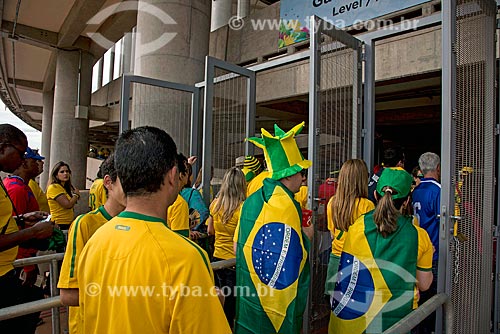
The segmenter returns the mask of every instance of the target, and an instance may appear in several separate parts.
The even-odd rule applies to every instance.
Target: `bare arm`
[[[214,227],[213,218],[214,217],[210,216],[207,219],[206,224],[207,222],[207,233],[210,235],[215,235],[215,231]]]
[[[79,195],[75,193],[69,201],[66,196],[63,194],[62,194],[54,199],[62,206],[62,207],[66,209],[70,209],[74,207],[74,206],[77,202],[79,198]]]
[[[417,269],[416,273],[417,285],[417,286],[420,291],[424,291],[428,290],[432,283],[433,279],[433,275],[432,271],[422,271]]]
[[[62,304],[66,306],[79,306],[79,289],[73,288],[69,289],[60,289],[60,293],[61,299]]]
[[[0,252],[15,247],[24,242],[33,238],[38,239],[43,239],[47,238],[51,236],[53,232],[54,224],[53,222],[39,222],[31,227],[24,229],[14,233],[0,235]]]

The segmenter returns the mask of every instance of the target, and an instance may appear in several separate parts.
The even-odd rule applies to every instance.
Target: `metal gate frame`
[[[452,298],[454,274],[453,266],[455,259],[450,246],[453,241],[454,223],[458,221],[459,226],[462,217],[455,216],[455,191],[454,187],[457,181],[456,158],[455,150],[457,136],[456,121],[458,112],[457,107],[457,54],[461,50],[457,34],[457,0],[442,1],[443,10],[442,33],[442,127],[441,160],[441,193],[439,258],[438,277],[438,293],[443,292]],[[493,327],[494,333],[498,333],[499,303],[498,298],[499,294],[498,277],[495,278],[494,322]],[[485,69],[487,88],[494,90],[494,68]],[[442,333],[443,325],[442,313],[439,308],[436,319],[436,333]],[[455,324],[459,324],[463,321],[481,321],[473,317],[465,319],[455,318]],[[491,273],[485,272],[482,277],[482,281],[489,281]],[[487,58],[485,64],[488,65],[488,60],[494,64],[494,52]],[[496,271],[498,276],[499,251],[497,243],[497,266]],[[500,218],[500,213],[497,213],[497,230]],[[491,6],[497,7],[495,1],[491,0]],[[490,314],[482,314],[482,316],[490,319]],[[492,29],[490,37],[493,41],[494,30]],[[500,154],[493,146],[492,152]],[[490,124],[492,135],[494,124]],[[500,196],[500,189],[497,188],[497,195]],[[462,276],[468,273],[461,271]],[[492,181],[484,179],[484,183]],[[499,197],[495,201],[499,205]],[[495,145],[495,138],[491,144]],[[498,178],[495,186],[498,187]],[[485,104],[490,103],[485,100]]]
[[[313,212],[313,224],[315,224],[318,217],[319,201],[321,200],[318,195],[319,183],[320,178],[319,171],[316,167],[319,160],[319,150],[321,129],[320,124],[320,112],[319,108],[321,87],[321,56],[322,52],[321,43],[321,38],[322,34],[326,35],[332,38],[335,42],[339,42],[352,49],[354,67],[352,72],[353,76],[353,83],[359,83],[353,87],[352,95],[353,113],[360,117],[356,120],[353,119],[352,130],[354,132],[362,128],[361,125],[363,120],[362,107],[362,65],[362,52],[363,42],[344,31],[337,28],[332,24],[316,16],[311,16],[310,21],[310,71],[309,94],[309,121],[308,144],[308,159],[313,162],[312,171],[308,173],[308,206]],[[308,301],[308,305],[304,314],[304,323],[303,328],[304,332],[309,332],[310,328],[311,310],[311,297],[314,271],[311,267],[311,277],[310,290]],[[360,158],[362,155],[358,148],[358,141],[353,139],[353,146],[357,146],[351,148],[351,158]],[[311,266],[315,257],[315,246],[309,254]]]
[[[256,73],[252,70],[229,63],[210,56],[206,56],[205,69],[205,83],[203,126],[203,135],[202,178],[203,200],[210,206],[210,180],[212,160],[212,143],[213,121],[213,108],[214,86],[215,83],[241,76],[247,78],[246,120],[246,138],[250,137],[255,135],[256,95]],[[254,147],[247,141],[245,144],[245,155],[253,155]],[[231,74],[216,78],[215,73],[216,68],[231,72]]]
[[[191,122],[190,127],[191,131],[190,140],[190,155],[199,156],[200,151],[199,144],[199,116],[200,110],[199,106],[200,102],[200,88],[193,86],[182,84],[140,76],[128,74],[124,74],[122,77],[119,131],[120,135],[124,131],[129,129],[129,118],[131,90],[130,87],[130,83],[136,83],[185,92],[188,92],[192,94],[191,116]]]

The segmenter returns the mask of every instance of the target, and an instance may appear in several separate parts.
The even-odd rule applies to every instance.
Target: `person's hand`
[[[196,240],[202,236],[202,234],[200,232],[196,231],[190,231],[190,239],[192,240]]]
[[[197,160],[197,156],[192,156],[187,159],[187,160],[190,165],[194,165]]]
[[[49,214],[49,213],[42,211],[34,211],[22,215],[23,218],[26,223],[28,223],[28,225],[33,225],[37,222],[46,218]]]
[[[53,233],[54,226],[54,222],[50,221],[46,222],[39,222],[32,226],[31,228],[33,232],[33,237],[37,239],[45,239],[51,237]]]

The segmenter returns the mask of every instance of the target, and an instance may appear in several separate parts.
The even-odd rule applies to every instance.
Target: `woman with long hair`
[[[79,190],[74,187],[71,182],[71,170],[68,164],[62,161],[55,164],[51,171],[47,187],[47,197],[51,215],[53,220],[59,225],[61,229],[68,229],[74,218],[73,208],[80,197]]]
[[[332,252],[330,255],[325,286],[325,293],[331,296],[334,290],[340,257],[343,247],[345,238],[350,226],[355,222],[358,217],[374,209],[374,204],[368,198],[368,170],[364,161],[359,159],[352,159],[346,161],[342,166],[338,178],[338,186],[335,194],[330,200],[327,206],[327,211],[328,227],[331,233],[332,239]]]
[[[240,215],[242,205],[246,198],[246,184],[245,177],[242,171],[236,167],[231,167],[224,175],[220,191],[218,195],[210,205],[210,212],[213,218],[208,220],[208,233],[215,236],[215,240],[214,261],[230,259],[235,257],[233,245],[233,239]],[[216,271],[216,285],[220,288],[230,289],[231,293],[226,295],[224,306],[224,311],[228,321],[232,328],[234,323],[235,309],[235,297],[233,291],[236,281],[236,273],[234,268],[227,268]]]
[[[335,287],[332,299],[329,333],[382,333],[417,307],[418,295],[417,290],[424,291],[430,287],[433,278],[432,269],[433,246],[426,231],[414,224],[413,216],[403,213],[410,202],[410,191],[413,177],[403,169],[385,168],[378,181],[375,193],[377,205],[374,210],[360,217],[350,227],[345,240],[338,269],[338,283]],[[357,284],[352,284],[355,278]]]

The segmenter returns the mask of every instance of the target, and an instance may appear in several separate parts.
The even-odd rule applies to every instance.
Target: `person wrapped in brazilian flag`
[[[429,236],[425,230],[415,225],[413,217],[402,213],[410,202],[410,191],[413,178],[406,170],[395,168],[385,168],[378,181],[375,193],[377,204],[375,209],[360,217],[350,227],[344,243],[337,275],[337,281],[331,301],[331,314],[328,333],[382,333],[403,318],[417,307],[418,291],[426,291],[433,281],[432,266],[433,247]]]
[[[270,176],[265,179],[261,188],[254,193],[244,202],[238,227],[234,239],[237,245],[236,254],[236,281],[237,285],[235,333],[285,333],[289,334],[300,333],[309,288],[310,274],[308,258],[312,226],[302,228],[302,212],[298,202],[294,201],[294,193],[298,192],[302,181],[301,171],[310,167],[312,162],[304,159],[294,138],[305,125],[301,123],[286,133],[275,124],[275,136],[262,128],[262,138],[247,138],[250,142],[263,149]]]

